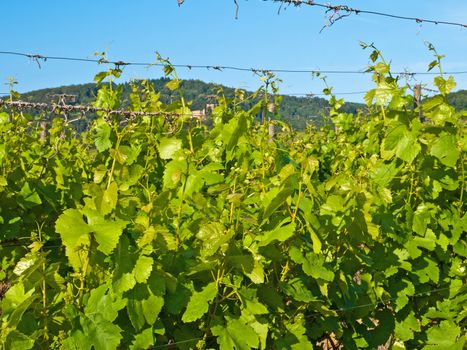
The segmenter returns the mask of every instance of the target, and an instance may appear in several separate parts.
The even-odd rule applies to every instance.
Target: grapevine
[[[307,349],[330,348],[359,349],[464,349],[466,342],[467,299],[466,272],[467,247],[465,205],[465,111],[456,112],[445,97],[456,86],[453,78],[441,74],[433,80],[440,94],[416,107],[409,89],[390,74],[390,66],[372,46],[374,87],[366,93],[367,110],[354,115],[340,111],[344,101],[331,95],[330,124],[296,133],[271,117],[280,115],[279,100],[269,100],[278,91],[272,74],[266,77],[259,102],[250,109],[244,109],[245,94],[238,90],[231,100],[219,93],[210,126],[191,118],[190,103],[183,98],[183,86],[170,62],[164,60],[168,88],[179,92],[180,99],[166,106],[150,83],[133,84],[130,105],[134,118],[105,111],[120,109],[122,90],[112,83],[121,75],[118,67],[96,75],[100,88],[94,105],[97,117],[86,131],[78,134],[64,117],[71,111],[57,110],[44,140],[36,115],[4,106],[0,116],[0,289],[0,349],[211,349]],[[270,136],[270,124],[284,128]],[[167,120],[169,113],[179,117]],[[422,106],[424,121],[419,119]],[[431,68],[441,65],[438,59]]]

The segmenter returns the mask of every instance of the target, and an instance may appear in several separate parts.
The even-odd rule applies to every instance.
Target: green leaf
[[[255,255],[253,270],[250,272],[244,271],[244,274],[248,277],[249,277],[252,282],[256,284],[260,284],[264,283],[265,275],[264,269],[262,264],[260,260],[262,259],[261,255]]]
[[[203,186],[204,182],[200,175],[200,173],[195,169],[190,169],[190,172],[186,180],[185,187],[185,195],[188,196],[192,196],[194,192],[199,192]]]
[[[382,141],[381,148],[381,157],[386,160],[390,160],[395,154],[397,145],[398,145],[399,141],[403,136],[407,129],[406,126],[398,121],[391,121],[387,127],[387,131],[385,136]]]
[[[380,346],[385,344],[394,332],[395,326],[395,320],[392,312],[386,309],[387,310],[379,310],[375,312],[373,317],[378,322],[376,326],[370,324],[370,329],[364,331],[364,337],[371,349],[376,349]]]
[[[11,330],[8,334],[6,338],[5,347],[6,345],[5,349],[14,350],[24,350],[31,349],[34,347],[35,341],[31,338],[24,334],[16,330]]]
[[[8,322],[9,327],[14,328],[18,326],[23,319],[24,314],[28,311],[30,310],[32,304],[37,301],[37,300],[39,296],[36,292],[36,294],[32,294],[30,297],[25,300],[14,309],[9,316],[8,320],[7,324]]]
[[[421,329],[419,320],[415,316],[412,310],[402,322],[397,322],[395,328],[395,333],[398,339],[403,340],[401,341],[406,341],[410,340],[414,338],[414,332],[419,332]]]
[[[108,171],[106,166],[102,164],[100,164],[93,169],[94,172],[93,181],[97,184],[101,183],[104,179],[104,178]]]
[[[131,350],[135,350],[148,349],[153,345],[154,345],[154,336],[152,331],[152,327],[151,327],[144,330],[140,333],[135,336],[131,346],[130,347]]]
[[[149,325],[153,325],[156,322],[164,304],[164,298],[161,296],[150,295],[148,298],[142,301],[142,308],[143,314],[146,320]]]
[[[141,331],[145,324],[145,317],[143,312],[142,301],[136,299],[130,298],[127,303],[127,308],[126,308],[130,321],[134,328],[137,332]]]
[[[164,85],[170,90],[172,91],[177,90],[180,86],[180,80],[176,79],[174,79],[170,81]],[[166,74],[167,76],[167,73]]]
[[[94,76],[94,81],[96,84],[100,84],[109,74],[109,72],[106,71],[100,72]]]
[[[308,289],[300,278],[294,278],[286,282],[281,282],[280,287],[285,294],[291,297],[297,301],[301,301],[306,303],[318,300]]]
[[[112,143],[110,139],[110,138],[112,130],[109,124],[103,120],[99,120],[94,128],[95,132],[94,139],[95,137],[95,144],[97,149],[100,153],[112,147]]]
[[[421,146],[418,142],[416,135],[410,132],[406,131],[399,140],[397,145],[396,152],[396,156],[410,164],[414,160],[421,150]]]
[[[113,282],[113,289],[116,293],[120,294],[127,291],[132,289],[136,284],[135,276],[131,273],[123,273],[120,277]]]
[[[431,229],[427,229],[424,237],[415,236],[405,244],[405,246],[411,258],[416,259],[421,255],[422,251],[417,248],[421,247],[426,249],[430,251],[434,250],[436,246],[436,236]]]
[[[431,218],[436,212],[436,208],[433,204],[429,203],[421,203],[417,208],[414,214],[412,228],[414,232],[421,236],[425,236],[426,230]]]
[[[3,144],[0,144],[0,166],[4,165],[3,164],[3,160],[6,156],[7,152],[6,151],[5,143],[1,143]],[[5,178],[2,177],[2,182],[1,186],[5,186],[7,185],[6,181],[7,182]]]
[[[71,333],[70,337],[66,338],[63,342],[64,349],[69,350],[92,350],[93,345],[90,339],[86,336],[84,334],[81,330],[76,330]]]
[[[455,136],[446,133],[442,133],[433,143],[430,152],[431,155],[438,158],[441,163],[449,167],[455,167],[459,158],[460,153],[457,147],[456,140]]]
[[[381,187],[385,188],[390,185],[393,179],[395,178],[399,171],[399,168],[396,167],[396,161],[392,161],[391,163],[385,163],[379,160],[375,165],[375,166],[371,174],[371,178],[374,183],[381,186]]]
[[[186,323],[195,321],[202,317],[208,310],[209,304],[216,296],[218,291],[216,282],[212,282],[204,287],[201,292],[194,292],[189,301],[186,309],[182,317],[182,321]]]
[[[234,156],[235,152],[235,148],[238,144],[241,136],[246,132],[247,128],[246,118],[242,113],[236,118],[232,118],[228,123],[224,125],[222,132],[220,136],[226,148],[227,153],[226,156],[227,161],[231,160]]]
[[[18,282],[10,287],[5,294],[1,304],[2,316],[10,314],[19,309],[22,304],[29,305],[31,302],[28,300],[36,298],[34,296],[35,289],[33,288],[25,292],[25,287],[22,282]],[[10,318],[9,322],[10,324],[15,323]],[[21,311],[24,312],[25,310]]]
[[[428,71],[431,71],[434,67],[438,66],[439,62],[437,60],[433,60],[428,66]]]
[[[10,117],[8,113],[4,112],[1,112],[0,115],[0,126],[4,126],[4,125],[9,123],[9,121]]]
[[[306,254],[306,259],[302,266],[303,269],[306,274],[316,279],[321,279],[328,282],[332,282],[334,279],[334,272],[328,269],[324,265],[324,258],[315,254]]]
[[[376,89],[374,91],[374,98],[377,105],[383,106],[389,103],[392,99],[395,93],[397,93],[397,88],[391,85],[384,83],[380,83]],[[389,67],[386,65],[382,65],[380,70],[382,74],[386,74],[388,71]]]
[[[250,272],[253,270],[254,262],[253,256],[250,254],[246,254],[242,255],[230,255],[225,258],[228,263],[229,268],[230,266],[244,272]]]
[[[186,286],[180,283],[176,285],[176,290],[168,293],[165,297],[165,309],[167,309],[168,313],[173,315],[177,315],[181,314],[182,310],[188,303],[192,294],[190,290],[190,286]]]
[[[438,88],[441,93],[441,94],[446,95],[450,93],[456,86],[457,85],[455,81],[454,80],[453,76],[449,76],[449,78],[445,80],[442,76],[438,76],[434,78],[434,82],[435,84]]]
[[[171,189],[179,187],[180,181],[181,183],[182,178],[187,171],[187,161],[173,160],[166,164],[164,172],[163,179],[164,189]]]
[[[307,329],[305,326],[305,319],[300,315],[291,322],[286,322],[286,327],[288,332],[284,336],[277,340],[276,344],[277,348],[283,349],[285,348],[293,350],[313,350],[313,346],[306,335]]]
[[[289,251],[289,255],[293,261],[302,265],[302,269],[307,275],[312,277],[316,279],[321,279],[325,281],[332,282],[334,279],[334,272],[330,270],[324,266],[324,257],[313,253],[309,253],[304,256],[302,254],[296,247],[291,247]]]
[[[37,190],[31,190],[29,183],[26,182],[21,189],[20,194],[22,198],[22,202],[26,208],[32,208],[38,205],[42,204],[41,198],[39,196],[36,191]]]
[[[267,231],[262,235],[258,236],[257,239],[259,241],[258,246],[260,247],[269,245],[272,242],[276,240],[280,242],[284,242],[293,236],[295,232],[296,228],[296,222],[290,222],[284,225],[283,223],[279,224],[276,228],[271,231]]]
[[[411,164],[415,158],[421,151],[421,145],[419,144],[416,130],[409,130],[406,125],[397,120],[391,120],[388,125],[386,134],[381,145],[381,157],[386,160],[390,160],[395,155],[399,158]]]
[[[92,231],[94,232],[94,236],[99,245],[98,245],[97,249],[109,256],[117,246],[121,235],[124,229],[128,224],[129,222],[118,219],[110,221],[105,221],[92,225]]]
[[[112,212],[116,207],[118,200],[118,186],[115,182],[111,182],[110,186],[106,190],[102,192],[102,195],[95,198],[96,209],[98,210],[100,214],[104,216]]]
[[[423,106],[425,116],[432,121],[434,125],[439,126],[444,126],[448,122],[455,124],[458,120],[456,116],[455,110],[453,107],[446,103],[445,98],[440,95],[434,97],[433,100],[428,100]]]
[[[134,268],[133,273],[135,277],[135,280],[139,283],[145,283],[151,274],[153,267],[153,260],[152,258],[147,256],[141,255],[137,261],[137,262]]]
[[[98,313],[102,315],[105,320],[112,322],[117,318],[118,312],[126,306],[126,300],[115,297],[113,297],[107,293],[108,289],[108,285],[103,285],[91,291],[90,296],[86,304],[85,309],[85,313],[88,315],[93,315]]]
[[[290,187],[286,187],[284,188],[274,188],[265,194],[262,204],[264,209],[261,219],[264,224],[268,218],[273,214],[275,210],[279,208],[293,192],[293,189]]]
[[[55,228],[58,233],[60,233],[63,243],[68,247],[75,248],[80,237],[85,234],[89,234],[91,231],[91,227],[84,221],[83,216],[79,210],[75,209],[67,209],[60,215],[56,222]]]
[[[320,211],[321,215],[327,215],[334,216],[338,213],[341,213],[345,211],[345,200],[343,197],[335,195],[331,195],[327,197],[326,202],[321,206]]]
[[[173,159],[175,154],[175,153],[181,149],[182,149],[182,142],[180,139],[172,138],[162,138],[160,141],[159,148],[158,148],[161,159],[166,159],[164,160]]]
[[[142,150],[142,146],[140,145],[133,145],[129,146],[123,145],[119,147],[119,151],[123,154],[123,157],[125,161],[124,163],[129,166],[133,164],[137,159]]]
[[[20,276],[25,272],[31,267],[35,265],[36,265],[37,261],[39,257],[35,254],[31,253],[29,253],[19,260],[14,268],[13,273],[18,276]]]
[[[216,253],[221,246],[226,243],[231,239],[233,235],[233,231],[227,231],[222,223],[217,222],[214,222],[203,225],[196,236],[198,239],[202,241],[202,248],[201,255],[205,258],[211,256]]]
[[[440,270],[437,263],[433,259],[429,257],[424,257],[413,263],[413,272],[419,279],[419,283],[426,283],[431,280],[436,284],[439,282]]]
[[[426,345],[421,349],[425,350],[460,350],[464,349],[465,341],[465,336],[461,336],[461,330],[454,322],[445,320],[446,321],[441,321],[439,325],[430,328],[426,331],[427,339]]]
[[[211,331],[214,336],[217,336],[217,342],[220,346],[220,350],[229,350],[233,349],[240,350],[248,350],[259,347],[259,339],[254,329],[250,326],[245,324],[239,319],[234,319],[226,316],[227,325],[218,325],[211,327]]]
[[[268,314],[268,308],[267,310],[266,306],[259,302],[256,296],[256,290],[252,289],[247,289],[245,288],[240,291],[240,294],[246,310],[250,313],[254,315]]]
[[[254,329],[254,330],[258,336],[260,342],[260,346],[259,349],[264,350],[266,349],[268,335],[269,329],[269,324],[265,322],[264,323],[256,321],[253,317],[253,321],[248,321],[248,325],[252,328]]]
[[[90,243],[89,234],[92,230],[90,226],[84,221],[82,213],[76,209],[67,209],[58,218],[55,225],[55,229],[60,235],[62,241],[66,249],[66,255],[68,256],[71,266],[78,271],[83,265],[83,263],[86,259],[87,253],[79,248],[82,246],[88,246]]]
[[[89,341],[94,347],[95,350],[113,350],[119,347],[120,342],[123,337],[121,334],[122,331],[120,327],[106,320],[98,314],[94,317],[82,317],[80,321],[83,328],[84,334]]]
[[[407,280],[401,280],[400,283],[399,290],[397,291],[396,308],[395,310],[398,311],[402,310],[408,303],[409,301],[409,296],[413,296],[415,293],[415,288],[413,284],[409,281]]]

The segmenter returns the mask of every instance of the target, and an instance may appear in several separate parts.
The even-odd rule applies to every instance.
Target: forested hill
[[[467,90],[461,90],[459,91],[448,95],[448,100],[450,104],[456,108],[456,110],[467,110]]]
[[[304,97],[284,96],[280,111],[281,119],[295,129],[301,130],[305,128],[307,122],[312,121],[319,124],[325,110],[329,105],[326,99],[317,97]],[[94,101],[98,88],[95,84],[88,84],[74,85],[38,90],[23,94],[21,99],[37,102],[47,102],[53,99],[52,95],[63,94],[76,95],[76,103],[81,104],[89,104]],[[192,102],[191,107],[192,110],[201,110],[205,108],[207,103],[213,103],[211,96],[217,95],[219,88],[223,88],[224,94],[228,97],[232,97],[234,93],[235,89],[217,84],[203,82],[199,80],[184,80],[182,86],[185,99]],[[164,86],[170,79],[163,78],[150,81],[154,84],[156,91],[161,93],[161,101],[165,103],[169,103],[179,97],[178,91],[171,91]],[[123,86],[123,93],[122,100],[124,104],[128,103],[131,90],[130,84],[126,83]],[[347,112],[354,112],[363,105],[355,103],[347,103],[342,109]],[[252,101],[244,107],[249,107],[253,105]]]
[[[290,125],[295,129],[300,130],[304,129],[307,123],[311,121],[320,125],[326,109],[329,105],[327,99],[316,97],[304,97],[284,96],[283,101],[281,105],[280,114],[283,121]],[[32,91],[23,95],[21,99],[37,102],[44,102],[51,101],[54,94],[67,94],[76,96],[76,103],[81,104],[89,104],[94,101],[98,88],[95,84],[89,84],[73,85]],[[227,97],[232,97],[235,89],[212,83],[206,83],[199,80],[185,80],[183,83],[183,91],[186,101],[192,101],[191,110],[200,110],[204,109],[207,103],[212,103],[211,96],[216,95],[220,87]],[[161,102],[168,103],[178,98],[178,92],[171,91],[164,86],[169,80],[165,78],[151,80],[156,90],[161,92]],[[467,109],[467,90],[463,90],[450,94],[448,97],[449,102],[458,110]],[[360,108],[364,108],[364,104],[352,103],[346,103],[342,109],[347,112],[355,112]],[[126,82],[123,86],[123,93],[122,100],[124,104],[128,104],[131,87]],[[251,106],[254,102],[251,103],[245,107]]]

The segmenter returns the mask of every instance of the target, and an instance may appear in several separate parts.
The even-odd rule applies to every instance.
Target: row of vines
[[[178,113],[182,118],[153,117],[126,119],[100,112],[87,131],[78,135],[61,115],[54,119],[44,140],[35,117],[23,111],[7,109],[0,113],[0,349],[218,349],[431,349],[462,350],[466,343],[467,306],[466,265],[467,249],[465,199],[466,112],[457,112],[447,103],[446,96],[455,86],[452,77],[436,76],[439,94],[416,108],[409,88],[390,75],[389,66],[376,49],[372,54],[375,88],[366,93],[367,109],[356,115],[339,112],[343,102],[331,96],[330,125],[294,133],[278,121],[255,121],[258,115],[272,114],[266,90],[274,86],[269,75],[257,96],[264,96],[250,111],[241,107],[249,97],[239,90],[231,100],[219,92],[210,127],[189,117],[191,104],[183,98],[182,84],[168,61],[164,71],[172,78],[167,87],[180,93],[180,99],[167,106],[159,101],[159,94],[147,83],[135,83],[129,103],[133,111]],[[121,71],[112,69],[96,76],[100,88],[94,106],[115,109],[121,104],[121,89],[112,83]],[[272,138],[268,131],[270,122],[283,129]],[[431,68],[439,66],[438,55]]]

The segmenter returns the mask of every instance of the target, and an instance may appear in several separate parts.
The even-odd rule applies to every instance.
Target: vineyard
[[[332,89],[324,89],[330,98],[329,122],[320,128],[309,126],[305,132],[293,132],[280,119],[280,100],[273,74],[263,74],[263,87],[251,96],[238,89],[231,99],[219,91],[209,124],[193,118],[173,65],[163,60],[165,74],[171,78],[165,86],[180,95],[177,100],[165,105],[150,83],[133,83],[128,113],[112,113],[122,107],[121,90],[113,84],[121,72],[118,66],[95,76],[99,89],[93,108],[97,117],[84,132],[77,132],[73,123],[83,115],[58,106],[38,114],[13,103],[21,97],[15,92],[0,102],[0,285],[1,349],[267,349],[391,349],[462,350],[466,347],[467,303],[465,187],[466,111],[456,112],[445,97],[455,88],[454,78],[443,75],[438,54],[430,67],[441,71],[433,80],[439,94],[417,106],[409,86],[401,84],[377,49],[371,48],[374,88],[366,93],[367,108],[353,115],[340,110],[344,102],[332,95]],[[242,108],[250,100],[259,101],[251,108]]]

